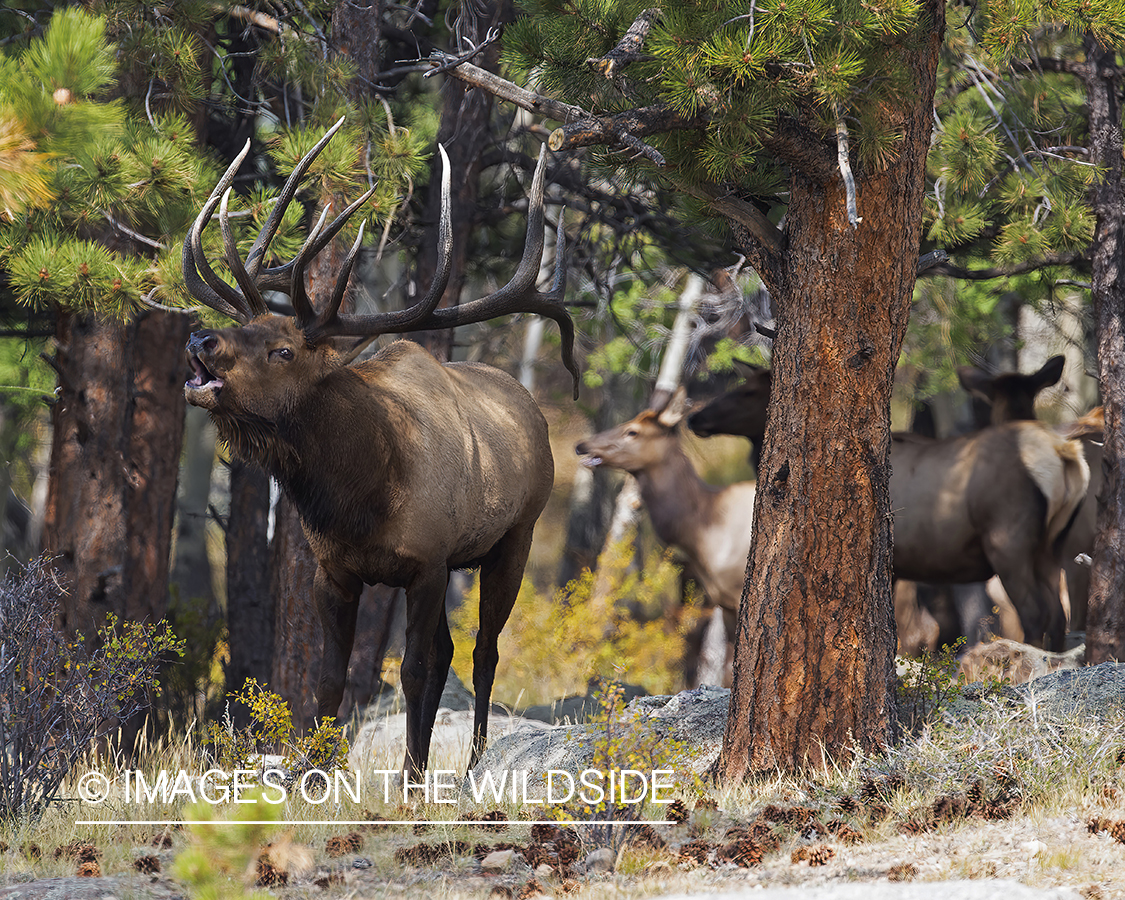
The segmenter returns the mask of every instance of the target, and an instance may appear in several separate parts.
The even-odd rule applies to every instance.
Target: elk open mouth
[[[196,355],[191,355],[190,360],[194,376],[186,382],[185,388],[188,393],[198,395],[204,392],[216,396],[224,384],[223,380],[210,371]]]
[[[592,454],[585,454],[580,461],[581,464],[586,467],[593,468],[600,466],[603,461],[600,456]]]

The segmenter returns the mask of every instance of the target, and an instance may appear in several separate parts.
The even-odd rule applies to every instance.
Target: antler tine
[[[365,223],[361,221],[357,236],[342,264],[330,302],[321,313],[317,320],[317,327],[322,327],[324,323],[334,320],[337,316],[345,294],[352,269],[362,241]]]
[[[337,284],[338,297],[334,294],[333,301],[321,314],[314,330],[317,335],[361,335],[374,336],[387,333],[399,333],[412,330],[432,314],[443,295],[451,271],[453,242],[451,222],[451,176],[449,160],[444,148],[439,143],[438,148],[442,161],[441,208],[439,220],[438,255],[438,267],[427,294],[417,303],[408,309],[372,315],[339,317],[338,313],[346,282],[345,274]]]
[[[316,320],[316,312],[305,290],[304,273],[307,262],[315,256],[314,247],[318,235],[322,230],[330,208],[326,206],[310,230],[308,236],[289,266],[290,281],[285,290],[289,296],[299,325],[303,328]]]
[[[246,270],[239,256],[234,234],[230,224],[228,206],[231,189],[228,187],[223,194],[220,205],[219,218],[225,253],[226,262],[242,291],[242,295],[252,315],[257,316],[268,312],[265,302],[257,286]]]
[[[248,139],[241,152],[237,155],[220,180],[201,209],[184,241],[181,264],[186,286],[190,294],[204,304],[244,324],[249,321],[252,315],[244,297],[216,274],[208,263],[202,247],[202,232],[224,194],[232,184],[237,170],[249,152],[250,144]]]
[[[319,253],[338,233],[357,209],[364,205],[376,191],[377,186],[373,186],[359,198],[348,206],[323,230],[314,230],[306,241],[308,252],[304,259],[305,263]],[[262,290],[275,290],[288,291],[293,279],[293,271],[298,265],[298,257],[282,265],[266,269],[257,278],[257,282]]]
[[[328,130],[317,143],[297,164],[283,187],[271,212],[247,256],[246,269],[252,277],[257,278],[261,268],[267,248],[279,226],[285,211],[297,191],[300,181],[316,157],[343,125],[346,117],[342,117]]]

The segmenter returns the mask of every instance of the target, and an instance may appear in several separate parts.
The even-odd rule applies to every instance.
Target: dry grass
[[[644,897],[671,890],[712,890],[740,885],[823,883],[837,881],[1009,878],[1037,887],[1068,886],[1094,897],[1125,897],[1125,843],[1108,830],[1125,815],[1125,718],[1034,725],[999,701],[972,718],[929,730],[878,758],[858,758],[801,778],[782,775],[740,787],[678,797],[687,814],[683,824],[659,827],[623,845],[613,874],[586,877],[557,864],[558,848],[525,822],[542,811],[516,802],[476,808],[469,803],[402,805],[400,796],[383,803],[381,769],[394,769],[398,759],[372,758],[362,801],[315,805],[294,799],[285,808],[285,820],[328,820],[333,824],[297,825],[277,829],[289,848],[274,869],[284,871],[285,859],[308,858],[308,866],[270,888],[282,896],[346,896],[420,898],[485,897],[498,885],[519,896],[533,880],[552,896],[603,897],[609,880],[621,897]],[[70,801],[55,805],[41,821],[0,826],[0,883],[73,874],[92,858],[104,875],[124,875],[157,865],[161,874],[144,876],[136,889],[144,897],[146,879],[165,879],[174,858],[190,838],[187,829],[134,825],[77,826],[74,822],[89,815],[155,819],[182,817],[184,804],[124,805],[121,795],[97,808]],[[143,748],[142,769],[199,772],[204,766],[189,740]],[[483,875],[478,862],[489,849],[511,846],[544,870],[521,864],[503,875]],[[579,829],[577,859],[596,847],[592,831]],[[447,820],[436,826],[378,824],[382,820],[418,821]],[[489,826],[467,826],[452,819],[495,817]],[[79,771],[98,770],[110,778],[119,774],[112,765],[98,764]],[[651,807],[645,815],[662,819],[665,810]],[[453,762],[438,759],[433,768],[452,768]],[[64,796],[77,797],[77,784],[70,784]],[[357,857],[371,865],[355,868]]]

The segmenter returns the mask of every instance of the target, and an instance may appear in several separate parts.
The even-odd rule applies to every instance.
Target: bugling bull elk
[[[436,711],[454,649],[443,603],[451,568],[481,567],[480,627],[474,653],[475,717],[471,767],[485,747],[491,691],[498,659],[497,640],[516,599],[536,523],[553,485],[553,466],[545,419],[528,392],[506,373],[481,364],[441,363],[415,343],[398,340],[367,361],[350,366],[332,340],[458,326],[520,311],[550,316],[560,325],[564,360],[578,384],[572,355],[573,327],[562,302],[565,287],[561,221],[554,286],[546,294],[534,290],[542,252],[545,153],[541,154],[530,191],[527,238],[523,257],[510,283],[494,293],[452,309],[435,309],[448,277],[451,246],[448,160],[444,161],[440,239],[444,260],[425,298],[408,310],[371,315],[343,315],[339,310],[360,240],[350,250],[331,296],[318,310],[305,292],[305,268],[371,193],[351,204],[325,229],[323,216],[293,261],[265,268],[268,246],[304,172],[342,123],[342,118],[298,164],[244,262],[238,256],[226,212],[231,183],[249,147],[233,162],[201,210],[184,244],[183,265],[188,288],[197,300],[239,321],[240,327],[194,332],[188,345],[193,376],[184,387],[188,402],[206,409],[234,453],[265,468],[292,498],[317,561],[313,598],[325,633],[317,694],[319,715],[336,715],[342,698],[363,582],[405,587],[407,595],[406,645],[400,673],[408,711],[404,771],[416,776],[425,768]],[[226,261],[239,287],[220,280],[204,256],[201,233],[219,204]],[[262,293],[273,290],[288,294],[296,314],[290,318],[268,313]]]
[[[938,583],[983,582],[996,573],[1015,604],[1028,642],[1061,650],[1066,624],[1059,596],[1060,541],[1085,494],[1089,473],[1080,445],[1074,438],[1097,431],[1094,424],[1080,425],[1064,435],[1038,422],[1011,422],[959,437],[937,440],[906,434],[892,435],[890,491],[895,512],[893,570],[895,578]],[[731,433],[762,441],[761,390],[750,393],[736,388],[712,401],[689,419],[689,426],[703,434]]]
[[[702,481],[681,446],[679,428],[687,407],[686,391],[680,386],[662,409],[647,409],[628,422],[580,441],[575,448],[586,466],[604,465],[624,470],[635,477],[654,530],[663,543],[681,550],[710,600],[723,610],[728,638],[733,638],[736,611],[742,594],[751,535],[755,487],[752,482],[740,482],[719,489]]]

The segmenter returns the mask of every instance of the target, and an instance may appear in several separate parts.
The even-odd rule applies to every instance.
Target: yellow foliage
[[[34,142],[20,123],[8,114],[0,112],[0,221],[28,208],[44,206],[50,202],[52,195],[47,179],[47,167],[51,158],[49,154],[36,151]]]
[[[701,613],[696,603],[680,608],[679,569],[667,553],[651,552],[638,571],[630,571],[633,541],[628,537],[602,555],[598,573],[587,571],[551,596],[537,592],[526,578],[499,643],[499,661],[492,699],[517,707],[546,702],[568,695],[586,693],[590,678],[636,683],[652,693],[673,693],[682,688],[685,636]],[[465,683],[471,685],[472,657],[479,619],[479,581],[475,582],[450,621],[456,651],[452,666]]]

